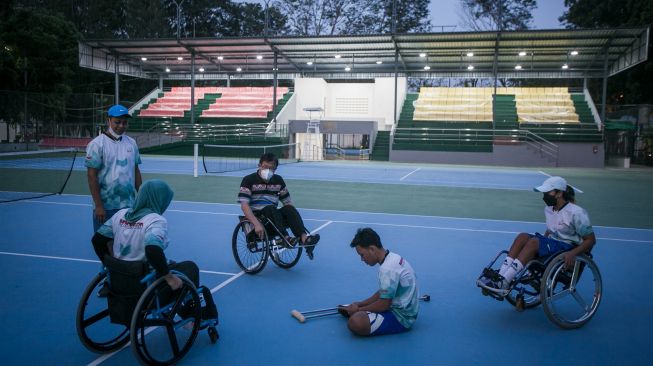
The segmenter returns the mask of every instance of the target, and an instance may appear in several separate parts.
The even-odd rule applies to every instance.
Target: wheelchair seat
[[[141,261],[128,261],[122,260],[109,256],[105,256],[103,262],[107,270],[108,277],[106,283],[108,290],[107,299],[110,318],[112,323],[121,324],[129,326],[131,321],[132,315],[139,299],[148,286],[140,280],[149,272],[149,266],[147,262]]]

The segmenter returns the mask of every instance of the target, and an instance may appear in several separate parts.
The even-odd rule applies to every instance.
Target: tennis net
[[[65,188],[74,167],[78,151],[77,149],[72,149],[45,150],[4,153],[0,154],[0,203],[11,202],[28,199],[39,198],[62,193]]]
[[[300,145],[296,143],[292,144],[286,144],[259,146],[255,145],[216,145],[206,144],[201,146],[202,162],[206,173],[219,173],[252,169],[256,169],[258,165],[260,156],[266,153],[274,153],[279,160],[279,165],[299,162],[301,155]]]

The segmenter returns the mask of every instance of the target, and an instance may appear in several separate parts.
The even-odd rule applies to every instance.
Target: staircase
[[[381,161],[389,161],[389,149],[390,135],[390,131],[378,131],[377,134],[372,152],[370,156],[370,160]]]
[[[511,130],[519,129],[519,124],[517,118],[516,104],[515,95],[496,95],[494,101],[494,117],[493,115],[495,133],[494,144],[510,144],[519,143],[512,136]]]

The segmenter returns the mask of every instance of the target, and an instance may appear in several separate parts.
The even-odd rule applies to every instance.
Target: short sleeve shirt
[[[419,303],[417,282],[415,273],[412,267],[406,260],[396,253],[388,252],[383,262],[380,266],[378,274],[379,288],[379,294],[381,299],[392,299],[391,310],[399,322],[406,328],[410,328],[416,320],[418,313]]]
[[[245,176],[241,183],[238,198],[238,203],[248,203],[252,210],[256,211],[260,210],[269,205],[278,206],[279,200],[285,205],[292,203],[289,193],[284,180],[281,176],[276,174],[267,182],[261,178],[258,172]]]
[[[87,145],[85,161],[85,167],[98,169],[98,178],[100,189],[100,196],[106,210],[114,210],[133,206],[135,199],[135,167],[141,163],[141,157],[135,140],[123,134],[120,139],[116,141],[104,134],[95,138]]]
[[[168,245],[167,220],[159,214],[153,213],[147,215],[135,222],[129,222],[124,218],[129,209],[126,208],[119,211],[100,227],[98,233],[106,237],[113,239],[113,249],[114,257],[120,259],[128,261],[140,261],[145,260],[145,247],[149,245],[155,245],[165,250]]]
[[[578,245],[582,242],[582,238],[594,232],[587,212],[579,206],[573,203],[569,202],[558,211],[554,211],[552,207],[545,207],[546,225],[552,239],[562,241],[574,245]]]

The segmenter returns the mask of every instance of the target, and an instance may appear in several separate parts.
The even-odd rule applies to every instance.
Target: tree
[[[537,6],[537,0],[461,0],[461,4],[463,24],[466,28],[477,31],[492,30],[523,30],[529,28],[533,18],[532,13]]]
[[[289,33],[295,35],[305,35],[371,34],[390,33],[392,28],[393,0],[380,1],[376,0],[279,0],[274,4],[287,16]],[[430,30],[428,0],[396,0],[397,22],[397,33],[422,32]]]
[[[653,2],[649,0],[565,0],[565,5],[568,9],[559,19],[567,28],[590,28],[623,27],[633,26],[638,27],[649,25],[653,22]],[[608,104],[624,104],[653,103],[653,62],[650,58],[653,53],[653,46],[649,42],[649,60],[623,72],[611,78],[608,84]],[[600,96],[600,83],[593,83],[591,89],[595,97]]]
[[[368,0],[360,1],[362,11],[358,10],[349,14],[348,25],[343,33],[350,34],[370,34],[391,33],[393,14],[396,10],[396,33],[412,33],[427,32],[431,30],[428,8],[430,1],[426,0],[386,0],[382,1]]]

